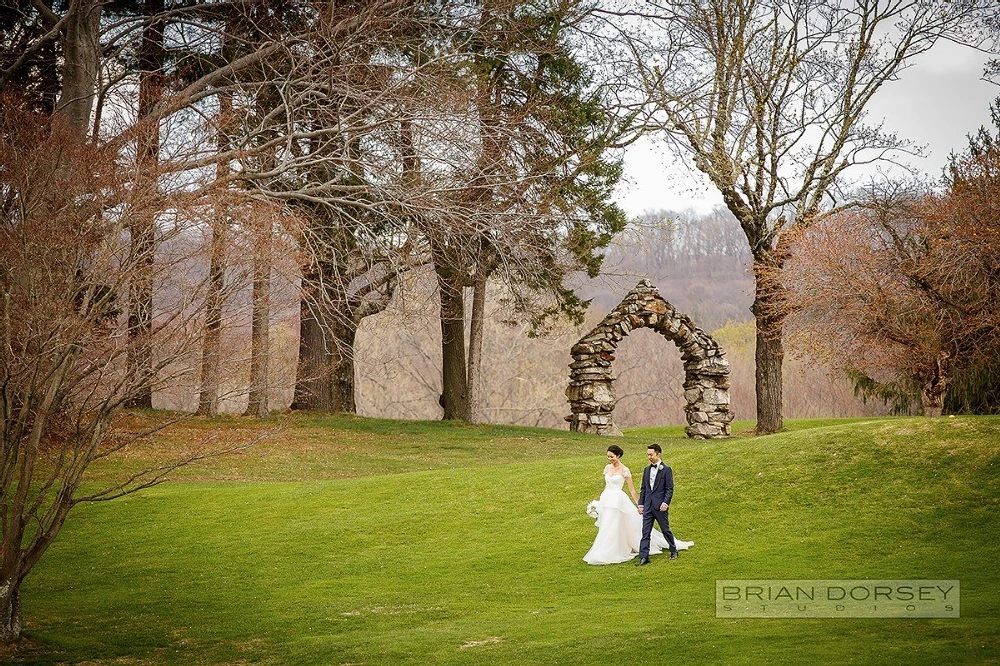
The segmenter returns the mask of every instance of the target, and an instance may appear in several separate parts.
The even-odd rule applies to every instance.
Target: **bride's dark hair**
[[[616,455],[617,457],[621,458],[624,453],[623,449],[617,445],[612,445],[608,447],[607,451],[612,453]]]

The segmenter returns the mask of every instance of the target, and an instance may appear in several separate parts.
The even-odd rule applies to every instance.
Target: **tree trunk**
[[[20,638],[23,626],[20,590],[20,581],[16,578],[8,578],[0,586],[0,644],[12,644]]]
[[[777,296],[776,287],[768,287],[769,281],[762,278],[761,272],[766,270],[766,262],[756,258],[754,262],[755,278],[755,299],[751,309],[756,321],[755,379],[757,418],[757,434],[769,434],[777,432],[783,428],[782,405],[782,365],[783,361],[782,326],[783,320],[772,305]]]
[[[330,312],[326,304],[310,304],[303,298],[300,325],[300,356],[297,374],[295,396],[292,409],[356,413],[354,348],[357,330],[357,326],[348,307],[341,312]]]
[[[306,410],[323,409],[323,405],[329,404],[329,382],[325,381],[326,369],[326,338],[319,318],[320,298],[312,295],[308,292],[319,288],[318,276],[314,273],[304,275],[302,282],[303,294],[300,301],[300,325],[299,350],[294,397],[291,408],[295,410]]]
[[[331,338],[329,361],[329,389],[330,403],[326,408],[333,412],[356,413],[354,347],[358,325],[344,312],[344,316],[336,317],[330,326]]]
[[[481,385],[482,353],[484,330],[486,290],[486,282],[485,277],[477,277],[473,289],[473,295],[468,356],[467,386],[468,392],[468,413],[469,421],[475,423],[485,422],[482,411],[482,389]]]
[[[103,4],[102,0],[71,0],[67,11],[69,16],[63,34],[63,61],[61,74],[62,88],[56,109],[82,136],[86,136],[90,128],[90,120],[96,93],[96,84],[101,53],[100,40],[100,17]]]
[[[943,410],[943,399],[946,392],[930,383],[922,387],[921,394],[921,400],[923,415],[929,417],[938,417],[942,416]]]
[[[224,281],[225,219],[226,212],[217,208],[212,226],[211,253],[206,302],[206,308],[202,355],[198,415],[212,416],[217,415],[221,372],[221,360],[220,353]]]
[[[921,388],[921,402],[924,415],[928,417],[940,417],[943,412],[944,401],[951,378],[951,370],[948,363],[950,356],[947,352],[941,352],[935,361],[935,366],[931,377],[923,382]]]
[[[774,334],[762,331],[758,328],[756,339],[755,361],[756,365],[755,377],[757,424],[756,430],[758,434],[768,434],[778,432],[783,428],[782,405],[782,376],[783,346],[780,332]],[[756,326],[760,327],[761,323],[759,319]]]
[[[252,298],[251,361],[249,396],[246,415],[260,418],[269,415],[268,403],[269,384],[268,377],[269,353],[269,314],[271,255],[271,230],[270,219],[255,231],[255,247]]]
[[[130,226],[132,250],[136,268],[131,280],[129,298],[128,335],[129,340],[128,357],[130,368],[138,379],[134,383],[136,390],[130,398],[125,402],[125,406],[131,408],[152,408],[152,312],[155,235],[153,218],[142,213]]]
[[[212,225],[209,277],[206,298],[206,308],[198,408],[197,413],[204,416],[215,416],[218,412],[218,406],[221,371],[220,353],[223,297],[225,274],[225,248],[228,210],[223,200],[216,203]],[[232,111],[232,94],[224,91],[219,97],[217,141],[217,153],[224,153],[230,149],[229,136],[225,126]],[[220,162],[217,166],[217,179],[221,180],[227,177],[230,171],[228,162]]]
[[[465,352],[464,309],[464,297],[462,283],[447,272],[439,267],[437,271],[440,300],[440,316],[442,336],[442,393],[440,401],[443,411],[443,419],[447,420],[456,419],[469,420],[468,406],[467,369]]]
[[[131,291],[131,301],[128,332],[131,366],[138,375],[145,378],[137,392],[125,405],[134,408],[152,408],[152,354],[152,326],[156,209],[160,139],[159,122],[143,122],[162,97],[164,51],[162,23],[151,20],[143,30],[142,39],[139,49],[139,70],[137,154],[136,160],[138,189],[152,204],[136,205],[130,230],[133,250],[138,260]],[[153,0],[146,3],[147,15],[152,17],[163,11],[163,0]]]

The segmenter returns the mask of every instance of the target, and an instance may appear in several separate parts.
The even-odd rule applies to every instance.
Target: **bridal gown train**
[[[620,563],[633,559],[638,553],[642,529],[642,518],[637,509],[623,489],[627,477],[631,474],[626,467],[624,475],[611,475],[605,472],[606,485],[598,501],[598,516],[595,524],[599,531],[590,550],[582,559],[589,564],[596,565]],[[667,541],[661,532],[654,528],[651,534],[650,554],[657,554],[669,549]],[[685,550],[691,547],[695,542],[678,540],[675,535],[675,544],[678,550]]]

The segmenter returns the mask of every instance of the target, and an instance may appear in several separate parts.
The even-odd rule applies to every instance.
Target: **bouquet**
[[[598,500],[595,499],[589,502],[586,507],[586,512],[588,516],[594,519],[598,517],[599,513],[598,508]]]

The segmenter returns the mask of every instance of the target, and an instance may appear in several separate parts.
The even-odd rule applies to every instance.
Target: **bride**
[[[607,450],[608,464],[604,467],[605,488],[599,499],[597,508],[598,516],[596,522],[598,533],[590,550],[583,558],[586,563],[594,565],[620,563],[633,559],[638,553],[642,529],[642,519],[636,507],[638,499],[630,471],[620,460],[624,452],[618,445],[611,445]],[[659,530],[653,529],[651,537],[650,554],[656,554],[669,549],[666,539]],[[695,543],[674,539],[678,551],[689,548]],[[632,499],[623,491],[626,484]]]

